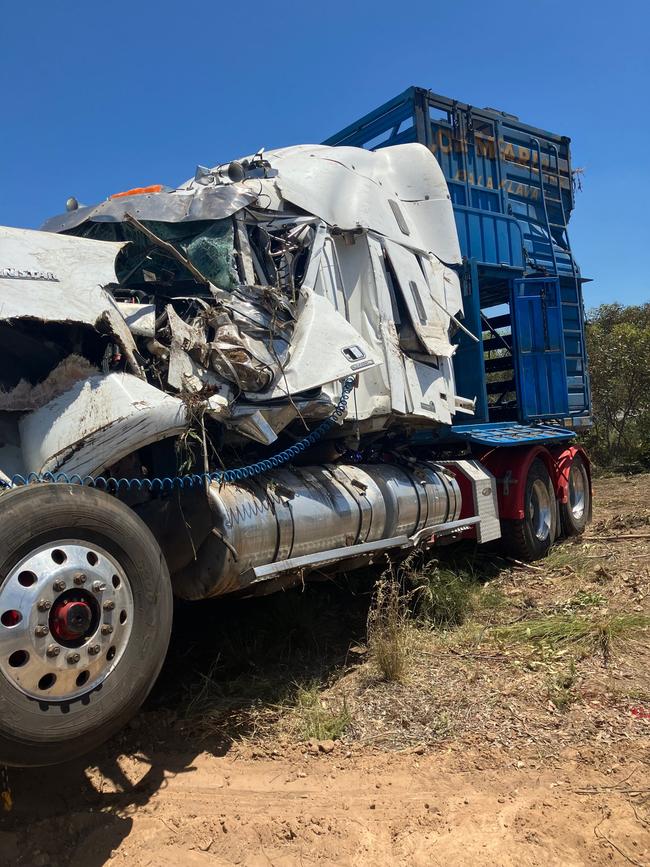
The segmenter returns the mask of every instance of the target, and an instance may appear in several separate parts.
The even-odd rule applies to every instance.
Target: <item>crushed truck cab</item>
[[[480,188],[477,177],[451,176],[444,141],[466,161],[480,150],[499,167],[509,160],[494,119],[491,136],[471,107],[450,107],[446,133],[421,132],[421,92],[413,90],[323,145],[292,146],[205,169],[177,188],[152,185],[114,195],[98,205],[72,208],[39,231],[0,228],[0,509],[0,763],[51,764],[85,751],[117,730],[136,710],[156,678],[170,637],[173,594],[193,601],[226,594],[253,595],[291,586],[313,573],[359,568],[386,554],[396,557],[459,539],[502,543],[518,559],[543,556],[558,536],[582,532],[591,511],[589,459],[571,440],[588,413],[588,386],[582,357],[580,407],[566,339],[571,292],[575,295],[577,333],[582,340],[580,277],[572,257],[549,222],[537,245],[548,261],[535,263],[504,186],[497,191],[503,212],[490,203],[459,204],[459,186]],[[518,134],[531,137],[529,189],[536,181],[542,200],[554,186],[564,208],[565,170],[556,144],[519,124]],[[375,151],[364,147],[386,122],[391,133]],[[491,256],[487,229],[503,245]],[[412,110],[407,142],[398,130]],[[476,225],[485,244],[476,248]]]

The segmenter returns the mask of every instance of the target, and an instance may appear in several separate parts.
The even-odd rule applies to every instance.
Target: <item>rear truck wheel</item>
[[[502,520],[502,535],[503,547],[507,554],[523,561],[532,561],[544,557],[548,552],[557,534],[557,511],[555,494],[549,473],[542,459],[536,459],[532,463],[527,473],[523,507],[525,517],[521,520]]]
[[[136,713],[159,673],[168,646],[172,617],[172,591],[167,566],[152,533],[132,510],[106,493],[77,485],[39,483],[0,494],[0,765],[37,766],[59,763],[88,752],[121,728]]]
[[[564,535],[568,537],[579,535],[583,533],[588,522],[591,509],[591,498],[589,476],[585,463],[581,455],[576,453],[573,458],[569,472],[567,498],[567,502],[560,504],[561,523]]]

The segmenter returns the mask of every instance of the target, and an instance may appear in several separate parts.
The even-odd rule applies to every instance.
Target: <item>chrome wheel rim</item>
[[[128,643],[132,627],[134,611],[132,590],[127,576],[117,561],[100,547],[76,540],[62,540],[35,548],[10,571],[0,589],[0,672],[15,688],[35,700],[63,702],[74,699],[101,685],[119,663]]]
[[[586,495],[586,483],[582,467],[574,463],[571,468],[569,476],[569,507],[573,516],[576,521],[581,521],[585,513]]]
[[[533,532],[538,540],[543,541],[549,538],[551,529],[551,501],[547,485],[540,479],[536,479],[532,485],[531,494],[529,505],[529,516]]]

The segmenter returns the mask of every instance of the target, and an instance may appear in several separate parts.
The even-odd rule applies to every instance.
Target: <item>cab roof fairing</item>
[[[198,185],[153,193],[130,195],[118,198],[110,198],[96,205],[84,207],[50,218],[40,228],[48,232],[68,232],[87,222],[123,222],[128,213],[141,221],[155,221],[175,223],[224,219],[253,203],[257,197],[253,191],[242,184]]]
[[[281,210],[284,201],[320,218],[331,227],[346,231],[362,229],[375,232],[401,245],[434,255],[446,265],[460,264],[462,260],[450,195],[444,175],[434,155],[421,144],[413,143],[384,148],[375,152],[353,147],[331,147],[320,145],[303,145],[266,152],[263,156],[274,170],[273,177],[248,179],[238,184],[256,193],[259,208]],[[223,167],[212,169],[216,179],[223,177]],[[196,182],[189,179],[184,186],[191,189]]]
[[[261,210],[282,212],[284,201],[320,218],[332,227],[350,231],[361,228],[373,231],[400,244],[433,254],[445,264],[460,264],[461,258],[450,195],[442,170],[432,153],[422,145],[415,143],[385,148],[375,152],[353,147],[330,147],[322,145],[301,145],[265,152],[264,159],[272,168],[269,177],[252,177],[229,183],[221,165],[202,173],[200,181],[190,179],[176,189],[112,198],[93,206],[84,207],[49,219],[42,226],[43,231],[68,232],[86,222],[124,222],[127,213],[141,221],[184,222],[225,219],[256,203]],[[255,166],[255,156],[242,161]]]

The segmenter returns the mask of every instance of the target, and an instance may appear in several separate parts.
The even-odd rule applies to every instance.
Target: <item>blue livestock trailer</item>
[[[465,316],[464,324],[479,341],[474,340],[461,330],[456,335],[455,373],[460,393],[476,395],[476,413],[472,425],[453,426],[450,435],[489,445],[571,438],[573,432],[590,424],[590,396],[585,343],[582,285],[584,281],[571,249],[567,228],[575,200],[575,176],[571,167],[570,139],[521,122],[516,116],[490,108],[478,108],[418,87],[411,88],[328,138],[324,144],[356,146],[373,150],[409,142],[419,142],[431,150],[443,170],[451,195],[463,259],[462,276]]]

